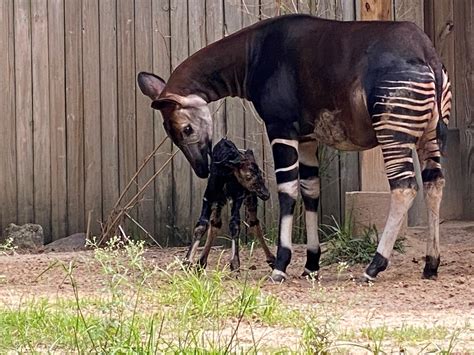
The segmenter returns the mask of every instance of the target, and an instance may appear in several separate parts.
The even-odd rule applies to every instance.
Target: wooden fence
[[[20,223],[33,222],[43,225],[47,241],[85,230],[89,215],[93,233],[99,232],[99,221],[104,220],[122,190],[145,157],[165,137],[160,115],[151,111],[149,102],[136,88],[136,73],[140,71],[154,72],[165,78],[182,61],[203,46],[264,18],[291,12],[310,13],[332,19],[349,20],[358,19],[360,1],[343,0],[49,0],[0,0],[0,129],[2,133],[0,144],[0,205],[2,230],[10,222]],[[191,228],[199,213],[204,184],[194,174],[180,152],[146,192],[134,215],[146,229],[164,244],[182,244],[189,239]],[[264,168],[269,185],[275,190],[270,150],[262,123],[248,103],[235,99],[228,99],[213,104],[215,141],[225,134],[241,147],[252,148]],[[327,148],[322,184],[321,215],[341,218],[345,191],[359,190],[359,163],[357,153],[337,153]],[[411,20],[423,27],[423,0],[393,0],[394,20]],[[137,186],[142,185],[163,163],[175,148],[168,142],[138,179]],[[275,192],[260,213],[269,233],[275,225],[277,201]]]

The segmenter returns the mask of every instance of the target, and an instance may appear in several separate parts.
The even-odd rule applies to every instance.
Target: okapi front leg
[[[245,205],[247,210],[246,218],[246,222],[248,225],[250,234],[257,238],[265,254],[267,264],[274,270],[275,264],[275,257],[268,247],[265,241],[259,219],[257,217],[257,212],[258,202],[256,194],[252,193],[247,196],[245,201]]]
[[[271,277],[273,281],[278,282],[284,281],[287,278],[286,269],[291,260],[292,252],[292,236],[293,216],[296,200],[298,193],[298,141],[289,139],[275,139],[271,142],[275,168],[275,172],[277,184],[280,212],[279,223],[278,240],[277,255],[273,272]]]
[[[299,177],[300,189],[305,208],[305,219],[307,243],[307,259],[302,276],[315,276],[319,270],[319,264],[321,253],[318,232],[318,209],[320,192],[319,163],[317,157],[317,141],[310,141],[299,144]]]
[[[198,264],[204,269],[207,265],[207,259],[215,239],[218,233],[222,226],[221,213],[222,205],[218,203],[218,204],[213,210],[210,219],[210,226],[208,234],[205,245],[201,254]]]

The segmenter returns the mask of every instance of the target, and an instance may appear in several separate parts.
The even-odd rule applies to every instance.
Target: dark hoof
[[[287,276],[284,272],[274,269],[271,276],[270,276],[269,280],[273,282],[274,283],[280,283],[284,282],[287,278]]]
[[[382,271],[386,270],[386,269],[388,265],[388,259],[383,256],[377,252],[374,257],[372,261],[367,268],[364,275],[369,281],[374,281],[377,275]]]
[[[426,263],[423,272],[422,277],[423,279],[436,280],[438,276],[438,267],[440,263],[440,257],[435,258],[430,256],[426,256]]]
[[[313,271],[311,271],[305,268],[305,269],[301,276],[304,278],[308,278],[310,280],[319,280],[319,270]]]
[[[275,257],[270,258],[272,259],[267,259],[266,261],[269,266],[270,266],[272,270],[275,269],[275,264],[276,260]]]

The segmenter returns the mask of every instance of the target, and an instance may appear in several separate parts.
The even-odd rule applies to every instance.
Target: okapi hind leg
[[[243,196],[233,199],[232,200],[231,216],[229,224],[229,228],[231,236],[231,254],[229,262],[230,267],[231,271],[235,271],[238,272],[240,268],[239,245],[239,240],[241,227],[240,210],[243,200]]]
[[[249,227],[249,234],[257,238],[265,254],[267,263],[273,270],[275,266],[275,257],[268,247],[264,238],[262,229],[260,223],[259,219],[257,217],[257,212],[258,202],[256,194],[252,193],[246,197],[244,202],[246,209],[246,222]]]
[[[424,195],[428,214],[428,234],[426,252],[426,259],[422,277],[426,279],[436,279],[438,274],[438,269],[440,262],[439,239],[439,227],[440,219],[439,214],[445,180],[441,168],[439,147],[436,139],[432,138],[418,151],[422,166],[422,175]]]

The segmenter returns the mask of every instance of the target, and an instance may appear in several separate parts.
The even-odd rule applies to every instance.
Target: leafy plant
[[[372,226],[366,229],[362,236],[353,236],[352,222],[350,218],[346,219],[343,224],[339,224],[333,216],[333,225],[322,225],[320,229],[322,233],[322,239],[327,241],[326,243],[327,249],[322,258],[322,264],[327,265],[344,262],[351,264],[364,263],[370,262],[377,249],[378,241],[378,233],[376,227]],[[404,252],[404,240],[400,239],[395,242],[394,250],[400,252]]]

